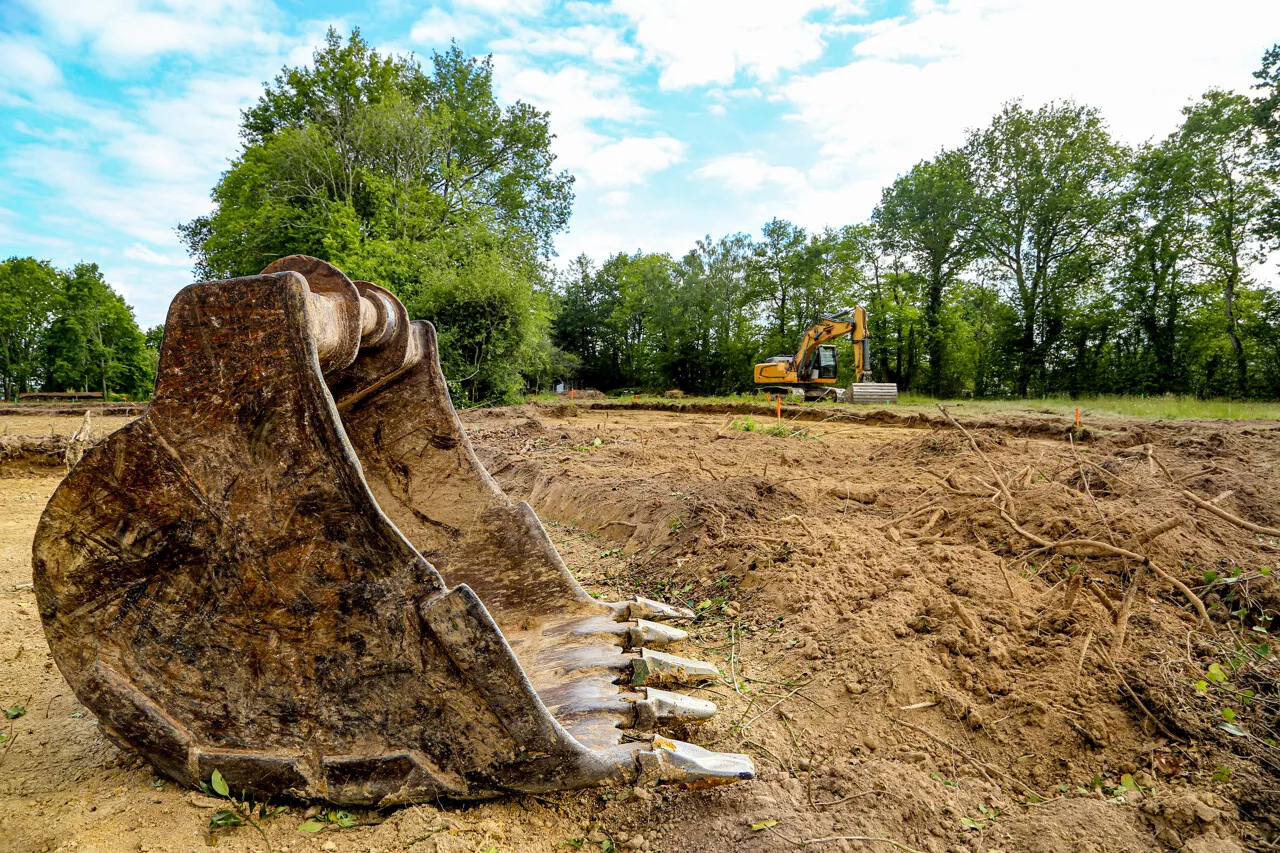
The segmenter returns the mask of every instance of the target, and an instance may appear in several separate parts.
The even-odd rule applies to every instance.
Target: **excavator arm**
[[[798,377],[807,376],[820,345],[849,334],[854,344],[855,381],[861,381],[866,370],[869,339],[866,333],[866,313],[864,308],[858,306],[852,309],[847,309],[832,317],[825,317],[805,331],[796,354],[792,361]]]
[[[789,358],[774,359],[755,366],[755,380],[757,384],[777,384],[792,385],[812,382],[833,385],[837,382],[836,377],[813,379],[812,373],[822,345],[849,334],[854,344],[855,382],[863,381],[867,372],[869,341],[867,333],[867,316],[864,308],[858,306],[821,319],[805,331],[795,355]]]

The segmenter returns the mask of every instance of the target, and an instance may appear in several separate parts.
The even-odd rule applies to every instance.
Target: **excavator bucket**
[[[445,797],[469,799],[607,785],[670,783],[700,787],[753,778],[747,756],[712,752],[659,735],[664,726],[708,719],[715,704],[666,688],[718,679],[716,667],[656,650],[685,636],[673,623],[693,618],[688,610],[640,598],[611,604],[595,600],[574,580],[529,505],[508,500],[477,459],[447,394],[431,324],[412,321],[394,295],[313,258],[291,255],[256,276],[191,285],[177,295],[168,313],[155,396],[144,415],[90,449],[54,493],[41,519],[34,543],[35,589],[54,660],[111,740],[144,756],[163,774],[192,787],[218,769],[233,789],[307,801],[380,806]]]

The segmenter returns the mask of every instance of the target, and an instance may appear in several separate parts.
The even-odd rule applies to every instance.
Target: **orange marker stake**
[[[781,418],[781,404],[782,398],[779,394],[776,398],[776,412],[778,420],[782,419]]]
[[[638,401],[640,397],[640,395],[638,394],[634,394],[633,396],[633,400]]]
[[[571,388],[570,389],[570,399],[574,399],[575,391],[575,389]]]
[[[1075,410],[1075,423],[1078,428],[1080,425],[1080,409],[1077,407]]]

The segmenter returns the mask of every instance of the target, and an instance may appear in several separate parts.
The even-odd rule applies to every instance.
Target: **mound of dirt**
[[[1154,849],[1159,821],[1128,807],[1189,786],[1212,800],[1229,783],[1233,802],[1201,846],[1238,831],[1237,816],[1268,826],[1277,811],[1261,796],[1280,779],[1280,756],[1266,741],[1276,733],[1274,658],[1231,664],[1233,647],[1276,628],[1277,585],[1270,573],[1277,542],[1203,509],[1184,493],[1199,495],[1232,517],[1274,524],[1280,485],[1272,476],[1280,450],[1274,434],[1117,424],[1103,426],[1092,444],[1072,446],[1072,433],[1019,418],[973,431],[978,449],[942,418],[914,422],[925,434],[869,428],[819,442],[726,430],[714,417],[680,428],[669,414],[614,411],[613,405],[516,447],[499,433],[479,437],[499,482],[546,518],[618,542],[627,564],[604,572],[604,581],[669,597],[673,591],[702,612],[701,654],[716,650],[737,679],[716,701],[742,707],[736,727],[713,723],[712,743],[753,752],[785,778],[801,778],[819,802],[850,795],[838,772],[844,761],[894,756],[947,779],[973,773],[996,784],[1007,802],[1053,802],[1022,813],[1005,849]],[[1226,707],[1250,725],[1243,738],[1220,726]],[[1201,689],[1214,663],[1229,677]],[[1195,826],[1178,831],[1187,844],[1209,830]],[[1134,437],[1167,440],[1149,455]],[[1044,814],[1063,827],[1057,835],[1043,831]],[[793,822],[809,809],[776,809]],[[1230,701],[1239,690],[1253,690],[1252,702]],[[1007,810],[992,826],[1014,825]],[[905,842],[934,850],[927,837]]]
[[[69,403],[65,404],[8,404],[0,405],[0,416],[29,417],[82,417],[86,411],[91,413],[96,417],[135,417],[141,415],[146,407],[146,403]]]
[[[71,440],[65,435],[20,435],[16,436],[0,435],[0,477],[31,476],[48,476],[53,473],[60,473],[65,470],[67,451]]]
[[[559,392],[557,396],[566,399],[597,400],[603,400],[607,399],[607,395],[595,389],[589,388],[576,389]]]

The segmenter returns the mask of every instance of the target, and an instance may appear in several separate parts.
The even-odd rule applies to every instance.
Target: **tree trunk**
[[[941,326],[941,312],[943,288],[943,276],[940,264],[935,264],[931,270],[925,313],[926,332],[928,336],[928,354],[930,377],[930,391],[933,396],[940,397],[942,386],[942,371],[945,349]]]
[[[1241,396],[1247,395],[1247,363],[1241,342],[1237,333],[1238,321],[1234,311],[1234,304],[1236,284],[1236,275],[1229,275],[1226,285],[1225,299],[1228,322],[1227,332],[1234,351],[1236,362],[1238,391]]]
[[[1023,333],[1019,342],[1018,391],[1020,398],[1028,398],[1033,366],[1035,345],[1034,328],[1034,317],[1028,316],[1024,321]]]

